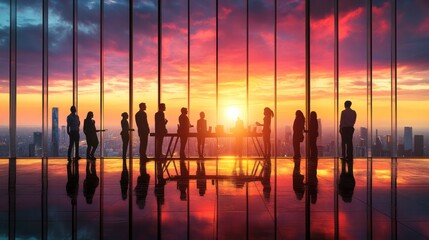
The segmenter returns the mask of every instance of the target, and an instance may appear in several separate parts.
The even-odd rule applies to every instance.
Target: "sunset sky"
[[[238,115],[250,125],[263,120],[263,107],[274,107],[274,0],[249,0],[249,117],[246,112],[246,0],[219,0],[219,118],[216,122],[216,0],[191,0],[191,11],[190,120],[195,123],[201,110],[205,112],[209,127],[221,124],[231,128],[236,116],[231,109],[238,109]],[[398,0],[397,28],[398,40],[398,126],[413,126],[419,128],[427,128],[427,120],[421,116],[429,110],[429,5],[427,0]],[[292,125],[294,114],[297,109],[305,110],[305,64],[304,1],[299,0],[278,1],[277,59],[278,63],[277,82],[278,126]],[[18,0],[18,49],[17,126],[41,126],[42,122],[42,24],[42,1]],[[366,1],[340,0],[340,110],[345,99],[350,99],[358,113],[358,126],[366,126],[367,115],[366,62]],[[129,47],[128,0],[107,0],[105,4],[105,128],[119,127],[122,112],[128,112],[129,75],[128,61]],[[187,0],[163,0],[162,49],[162,100],[167,106],[166,115],[170,128],[175,128],[181,107],[187,107]],[[326,128],[332,128],[334,123],[334,30],[333,1],[311,1],[311,108],[318,113]],[[64,125],[72,100],[72,1],[50,0],[49,6],[49,108],[60,107],[60,125]],[[146,102],[151,126],[157,103],[157,1],[134,1],[134,114],[138,109],[138,102]],[[99,31],[99,1],[79,1],[78,65],[79,77],[78,113],[82,120],[90,110],[94,112],[96,123],[100,120]],[[373,114],[374,128],[390,128],[390,1],[373,0]],[[9,1],[0,0],[0,126],[9,126]]]

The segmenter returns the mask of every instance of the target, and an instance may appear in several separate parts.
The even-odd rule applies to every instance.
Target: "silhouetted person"
[[[310,112],[309,123],[308,135],[309,141],[310,159],[313,159],[318,157],[317,141],[318,133],[318,128],[317,113],[314,111]]]
[[[78,160],[82,158],[79,155],[79,139],[80,137],[79,132],[80,122],[79,117],[76,113],[76,109],[75,106],[71,106],[70,110],[71,112],[67,117],[67,133],[69,136],[68,158],[69,162],[71,159],[71,153],[74,146],[75,152],[75,158]]]
[[[189,172],[186,166],[184,159],[181,159],[180,162],[180,176],[177,182],[177,188],[179,189],[180,193],[180,200],[185,201],[187,198],[187,190],[189,186]]]
[[[180,158],[186,158],[185,149],[189,135],[189,129],[194,126],[192,125],[191,125],[188,117],[187,116],[188,111],[187,108],[182,107],[181,110],[181,114],[179,117],[178,136],[179,134],[181,146],[180,147]]]
[[[95,160],[95,159],[94,155],[99,143],[97,135],[97,133],[100,130],[96,130],[95,123],[96,122],[92,119],[93,117],[93,112],[89,111],[85,120],[84,121],[83,131],[84,131],[86,137],[87,147],[87,151],[86,155],[87,159],[90,159]]]
[[[166,110],[166,107],[164,103],[160,103],[159,105],[158,112],[155,113],[155,156],[158,160],[162,155],[162,151],[163,141],[164,136],[167,134],[167,130],[166,125],[168,121],[165,117],[164,111]]]
[[[144,103],[140,103],[139,106],[139,110],[135,115],[135,119],[138,130],[138,134],[140,139],[140,143],[139,152],[141,158],[147,158],[146,154],[148,142],[148,137],[150,132],[146,111],[145,113],[146,108],[146,104]]]
[[[258,122],[256,122],[256,125],[259,126],[263,126],[263,130],[262,131],[263,135],[264,149],[265,158],[268,159],[270,158],[271,148],[271,144],[270,140],[271,140],[270,136],[271,132],[271,118],[275,117],[274,116],[274,113],[270,108],[266,107],[264,109],[264,123],[262,124]]]
[[[197,163],[196,179],[197,185],[197,189],[199,190],[199,194],[200,196],[204,196],[205,193],[207,188],[207,182],[205,168],[205,164],[204,160],[198,160]]]
[[[96,169],[96,164],[94,160],[87,159],[86,170],[86,178],[83,183],[84,187],[84,195],[88,204],[92,204],[95,191],[99,184],[99,177],[97,176]]]
[[[126,157],[123,157],[123,160],[121,176],[120,183],[122,200],[126,200],[127,199],[127,195],[129,182],[129,174],[128,169],[126,163]]]
[[[146,166],[146,162],[142,159],[140,159],[140,175],[138,176],[136,185],[135,189],[136,199],[136,203],[139,208],[140,209],[144,209],[150,180],[150,176],[147,172]]]
[[[129,142],[129,132],[134,130],[129,128],[128,117],[128,113],[126,112],[124,112],[120,115],[122,116],[121,125],[121,133],[120,133],[122,141],[122,157],[125,158],[126,158],[127,151]]]
[[[344,202],[352,202],[353,193],[354,193],[355,184],[356,184],[353,172],[353,161],[346,161],[345,159],[341,159],[341,172],[339,181],[338,186],[338,192],[339,194],[342,198]],[[348,168],[346,170],[346,163]]]
[[[77,198],[79,187],[79,168],[77,159],[72,161],[67,162],[67,178],[66,191],[68,196],[71,200],[71,205],[75,206],[77,202]]]
[[[345,108],[346,109],[341,112],[340,127],[340,131],[342,143],[341,142],[342,152],[342,157],[348,160],[352,160],[353,158],[353,144],[352,139],[353,141],[354,126],[356,119],[357,116],[355,111],[350,108],[352,104],[352,102],[348,100],[344,103]]]
[[[204,156],[205,138],[207,134],[207,121],[203,118],[205,118],[205,114],[204,112],[200,112],[200,118],[197,122],[197,142],[198,154],[200,158],[203,158]]]
[[[294,159],[300,159],[301,157],[300,147],[300,143],[303,142],[304,138],[304,132],[305,118],[303,114],[300,110],[296,110],[296,115],[293,126],[293,143],[294,155]]]
[[[265,164],[263,168],[263,173],[261,182],[263,186],[263,189],[264,197],[267,202],[270,200],[271,186],[270,178],[271,176],[271,164]],[[271,159],[268,159],[268,161],[271,161]]]
[[[241,120],[238,116],[237,118],[234,129],[235,141],[235,149],[238,156],[239,157],[241,158],[242,156],[243,135],[244,133],[244,125],[243,120]]]

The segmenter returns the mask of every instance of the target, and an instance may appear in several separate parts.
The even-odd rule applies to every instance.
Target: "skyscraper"
[[[413,150],[413,134],[412,127],[404,127],[404,155],[409,156],[410,156]]]
[[[38,157],[40,157],[42,154],[42,141],[43,137],[42,132],[33,132],[33,144],[34,152],[33,156]],[[29,155],[31,155],[31,149]]]
[[[424,156],[424,136],[422,135],[414,135],[414,156]]]
[[[52,156],[56,157],[59,156],[59,133],[58,116],[59,114],[58,109],[57,107],[53,107],[52,110],[52,135],[51,142],[52,140],[51,150]]]

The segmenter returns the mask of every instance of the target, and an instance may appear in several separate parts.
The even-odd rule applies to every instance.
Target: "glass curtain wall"
[[[73,85],[73,3],[49,1],[49,31],[48,106],[47,115],[50,156],[55,156],[52,138],[59,138],[58,156],[65,156],[68,141],[65,133],[65,120],[73,101],[77,102],[81,121],[91,109],[99,125],[103,112],[106,131],[104,142],[106,156],[120,156],[119,124],[121,113],[129,110],[131,100],[134,114],[138,109],[138,103],[147,101],[150,124],[156,111],[157,68],[155,62],[157,55],[157,2],[153,0],[135,4],[134,47],[134,79],[132,89],[135,94],[130,101],[129,68],[129,48],[128,13],[126,1],[106,2],[104,23],[105,27],[104,80],[104,108],[100,110],[101,98],[99,67],[99,4],[91,3],[77,3],[77,49],[75,70],[78,74]],[[269,91],[274,90],[274,85],[265,84],[264,79],[272,79],[273,71],[264,72],[265,57],[257,59],[259,53],[271,57],[257,41],[271,42],[272,33],[255,34],[269,14],[262,13],[265,2],[249,1],[249,69],[247,69],[246,36],[247,27],[245,2],[219,2],[218,81],[216,86],[214,65],[204,63],[216,61],[214,27],[215,1],[204,4],[204,11],[197,11],[201,3],[190,2],[190,20],[189,79],[188,83],[188,1],[173,3],[168,1],[163,4],[161,99],[167,103],[167,116],[172,133],[176,130],[181,107],[189,107],[189,116],[194,126],[201,110],[206,110],[209,124],[214,132],[217,125],[223,125],[225,132],[230,132],[238,116],[248,125],[261,118],[261,106],[275,101],[261,96],[260,85],[269,86]],[[424,51],[416,51],[414,47],[424,49],[424,44],[417,40],[425,31],[423,20],[412,17],[407,9],[425,10],[423,2],[399,3],[399,9],[404,18],[398,25],[398,66],[395,72],[398,76],[397,95],[392,95],[391,60],[391,1],[385,0],[373,3],[373,25],[377,27],[372,36],[373,50],[372,138],[371,149],[374,157],[392,156],[391,138],[398,135],[398,156],[425,156],[426,129],[417,112],[425,108],[426,96],[416,97],[426,89],[424,83]],[[6,64],[1,65],[2,103],[2,156],[8,156],[9,99],[16,99],[16,113],[11,120],[18,130],[14,144],[18,157],[33,156],[33,147],[38,145],[42,122],[42,41],[42,1],[17,1],[17,74],[16,89],[9,89],[10,55],[10,25],[9,2],[2,1],[1,27],[2,35],[1,59]],[[279,3],[278,39],[279,43],[277,90],[278,117],[279,155],[292,156],[290,139],[295,111],[305,107],[303,72],[304,49],[303,44],[303,2]],[[365,75],[362,39],[366,32],[363,3],[346,2],[340,3],[340,73],[338,106],[340,112],[344,100],[351,98],[354,107],[359,113],[355,134],[356,156],[365,156],[365,142],[368,135],[366,110]],[[331,106],[335,99],[332,95],[332,38],[333,32],[332,7],[313,2],[314,10],[311,14],[312,23],[311,84],[311,109],[319,113],[322,132],[319,142],[323,156],[335,156],[331,139],[335,136],[333,120],[336,113]],[[232,155],[233,142],[222,138],[216,152],[223,155]],[[188,150],[191,155],[196,155],[195,143],[191,141]],[[203,59],[199,58],[203,49],[210,49]],[[52,128],[58,112],[58,127]],[[251,149],[245,149],[246,154],[254,155]],[[392,120],[398,126],[391,129]],[[415,57],[408,52],[417,52]]]

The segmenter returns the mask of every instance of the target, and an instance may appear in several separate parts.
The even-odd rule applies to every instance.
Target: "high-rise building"
[[[318,125],[318,139],[317,137],[318,144],[321,144],[322,142],[322,136],[323,138],[322,129],[321,118],[319,118],[317,119]]]
[[[412,127],[404,127],[404,155],[409,156],[410,156],[413,150],[413,134]]]
[[[33,132],[33,144],[37,147],[41,147],[42,145],[42,141],[43,137],[42,132]]]
[[[424,156],[424,136],[422,135],[414,135],[414,156]]]
[[[33,132],[33,140],[34,156],[38,157],[42,155],[42,142],[43,136],[42,132]],[[30,152],[29,155],[32,155]],[[31,153],[31,150],[30,151]]]
[[[52,108],[52,136],[51,140],[52,144],[51,146],[52,156],[56,157],[59,156],[59,131],[58,116],[59,114],[58,109],[59,108],[56,107]]]

